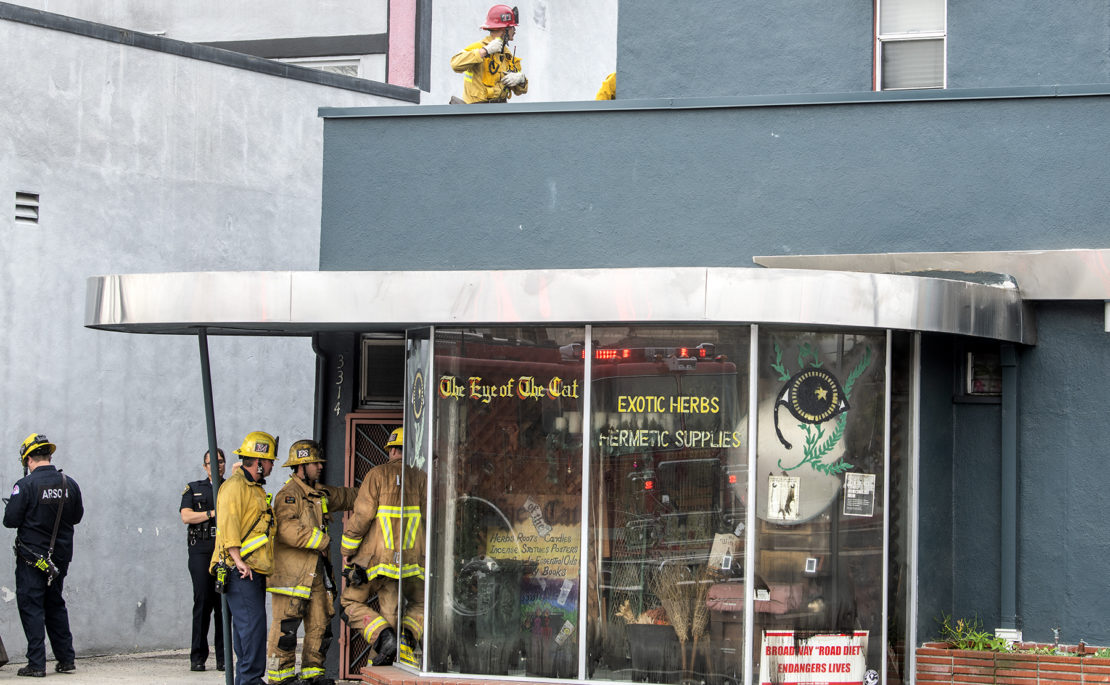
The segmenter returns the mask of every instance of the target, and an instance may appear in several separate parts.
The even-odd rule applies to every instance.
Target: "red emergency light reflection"
[[[652,490],[654,487],[654,481],[652,480],[645,480],[644,483],[644,489],[647,490]]]
[[[611,361],[619,359],[627,359],[631,357],[631,349],[597,349],[595,352],[595,359],[603,361]],[[583,360],[585,357],[585,353],[583,350],[582,356]]]

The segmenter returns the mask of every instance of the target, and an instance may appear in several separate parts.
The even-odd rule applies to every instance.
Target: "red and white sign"
[[[793,631],[764,631],[760,653],[760,685],[782,684],[787,685],[799,684],[814,685],[860,685],[865,680],[868,631],[857,631],[852,634],[837,634],[819,635],[797,640]]]

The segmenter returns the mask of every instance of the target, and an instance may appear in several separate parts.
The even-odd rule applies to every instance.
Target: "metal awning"
[[[973,252],[917,252],[895,253],[757,256],[753,258],[754,263],[773,268],[828,269],[874,273],[912,273],[917,275],[958,277],[984,273],[1007,274],[1015,280],[1025,300],[1110,300],[1110,249],[1065,249],[1061,250],[1037,250]]]
[[[370,271],[366,272],[260,271],[124,274],[89,277],[87,285],[85,326],[128,333],[303,336],[326,331],[385,331],[432,325],[552,325],[658,323],[748,323],[939,332],[1034,344],[1035,326],[1018,290],[1011,282],[985,284],[945,278],[805,269],[686,267],[658,268],[473,271]]]

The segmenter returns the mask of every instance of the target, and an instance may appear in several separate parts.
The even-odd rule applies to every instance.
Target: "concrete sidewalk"
[[[189,649],[95,657],[78,657],[76,661],[77,671],[69,674],[59,674],[54,671],[55,663],[51,661],[47,663],[47,678],[57,685],[105,685],[117,683],[151,685],[224,685],[226,673],[215,670],[214,658],[210,656],[207,665],[209,670],[202,672],[190,672],[189,667]],[[27,663],[25,659],[0,667],[0,682],[13,681],[31,683],[40,681],[16,676],[16,671]],[[339,683],[355,683],[358,681],[335,681]]]

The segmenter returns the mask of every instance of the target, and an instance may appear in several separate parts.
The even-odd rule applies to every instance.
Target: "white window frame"
[[[289,58],[276,58],[277,61],[293,65],[325,71],[327,71],[327,67],[349,67],[354,66],[357,71],[357,77],[364,78],[361,60],[361,56],[357,55],[351,55],[349,56],[307,57]]]
[[[877,91],[892,90],[947,89],[947,0],[944,3],[943,27],[941,30],[888,33],[882,33],[880,29],[882,25],[881,19],[882,7],[885,0],[875,0],[874,47],[874,77],[873,89]],[[929,40],[938,40],[942,41],[942,69],[940,86],[930,86],[899,88],[882,88],[883,78],[882,67],[884,46],[889,43]]]

